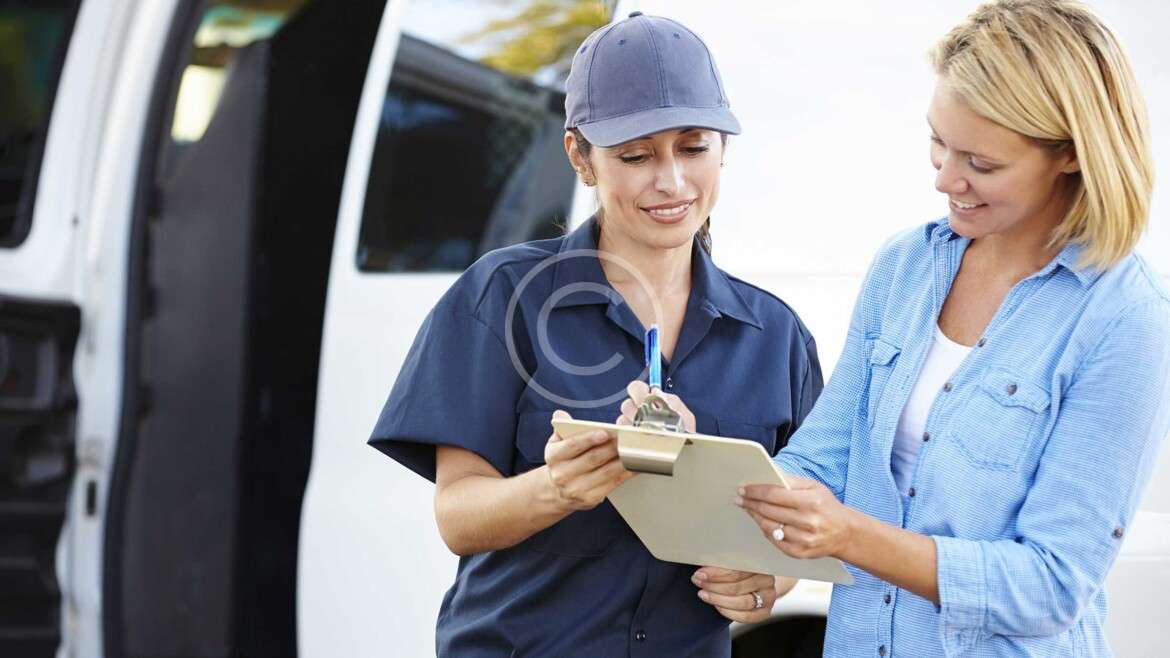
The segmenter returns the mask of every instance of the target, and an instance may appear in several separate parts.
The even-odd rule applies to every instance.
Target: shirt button
[[[987,342],[985,338],[980,338],[978,342],[977,343],[977,347],[983,347],[986,343]]]
[[[927,442],[930,441],[931,437],[930,433],[925,431],[922,438],[923,442]]]
[[[911,487],[908,492],[908,496],[913,499],[916,495],[916,489],[913,487]]]
[[[1013,395],[1017,392],[1018,388],[1016,384],[1012,383],[1007,386],[1006,390],[1009,396]]]
[[[673,389],[674,385],[673,386],[673,381],[671,377],[668,377],[665,382],[666,388],[669,389]]]
[[[892,599],[891,595],[887,593],[884,597],[884,603],[888,605],[889,604],[890,604]]]
[[[952,391],[953,389],[953,384],[950,382],[946,382],[943,387],[943,391],[948,393]]]
[[[887,652],[885,645],[881,645],[878,650],[879,657],[880,656],[886,656]]]
[[[639,642],[644,642],[646,639],[646,634],[644,630],[637,630],[634,635],[634,639]]]
[[[1116,539],[1121,539],[1124,535],[1124,531],[1122,527],[1117,527],[1112,531],[1112,536]]]

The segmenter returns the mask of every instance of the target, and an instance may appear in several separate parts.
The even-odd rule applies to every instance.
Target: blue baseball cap
[[[577,128],[591,144],[608,147],[661,131],[691,127],[706,128],[729,134],[740,134],[741,128],[729,106],[717,68],[709,50],[700,38],[683,25],[671,19],[634,12],[628,18],[598,29],[585,40],[574,55],[566,85],[566,129]]]

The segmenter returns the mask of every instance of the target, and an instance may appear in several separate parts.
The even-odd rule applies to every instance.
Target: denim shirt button
[[[1017,392],[1018,388],[1016,384],[1012,383],[1007,386],[1006,390],[1009,396],[1013,395]]]
[[[952,391],[953,389],[953,384],[950,382],[946,382],[943,387],[943,391],[948,393]]]
[[[976,346],[978,347],[982,347],[987,343],[986,338],[980,338]]]
[[[1112,531],[1112,536],[1116,539],[1121,539],[1124,535],[1124,531],[1121,527],[1117,527]]]
[[[929,432],[924,432],[922,439],[923,442],[929,442],[931,438],[931,436]]]

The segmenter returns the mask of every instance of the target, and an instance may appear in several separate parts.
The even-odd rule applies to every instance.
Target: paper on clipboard
[[[753,441],[673,432],[573,419],[552,419],[558,435],[567,438],[582,432],[604,429],[617,438],[620,447],[653,445],[655,438],[662,438],[663,454],[677,454],[672,475],[641,472],[610,493],[610,501],[648,549],[657,559],[700,566],[711,566],[852,585],[853,578],[838,559],[828,558],[805,560],[788,557],[769,542],[748,514],[732,502],[737,488],[746,484],[774,484],[787,487],[782,475],[761,445]],[[675,452],[681,439],[682,449]],[[631,454],[628,448],[624,460]]]

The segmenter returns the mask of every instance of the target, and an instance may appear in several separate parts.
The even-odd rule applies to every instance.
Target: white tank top
[[[912,474],[918,458],[929,412],[937,395],[968,354],[972,348],[955,342],[945,336],[936,324],[933,339],[924,364],[897,425],[891,459],[891,468],[897,488],[904,496],[908,494]]]

